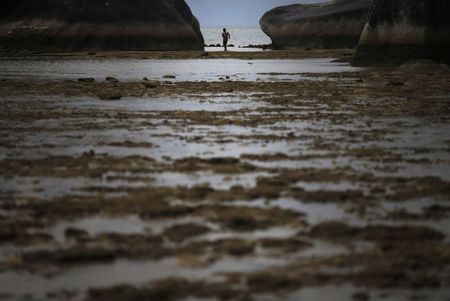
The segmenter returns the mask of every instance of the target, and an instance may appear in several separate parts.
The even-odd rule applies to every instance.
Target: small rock
[[[181,242],[187,239],[204,234],[210,231],[209,227],[204,226],[195,224],[184,224],[180,225],[175,225],[165,230],[163,234],[167,237],[172,241],[177,242]]]
[[[119,100],[123,97],[122,96],[120,93],[116,92],[111,92],[107,91],[99,94],[98,97],[102,100]]]
[[[404,84],[404,82],[396,80],[391,80],[390,82],[389,80],[389,85],[394,86],[403,86]]]
[[[69,239],[73,239],[78,240],[85,239],[89,237],[88,233],[84,230],[73,228],[67,228],[65,231],[65,237]]]
[[[174,75],[164,75],[163,78],[166,79],[174,79],[177,77]]]
[[[105,261],[110,261],[114,260],[115,256],[114,249],[110,249],[102,247],[90,247],[79,246],[72,248],[59,251],[51,255],[53,260],[54,261],[59,263],[74,264],[79,263],[77,264],[83,263]]]
[[[86,83],[90,83],[95,82],[95,78],[79,78],[78,81],[81,82]]]
[[[108,75],[105,80],[109,82],[113,82],[116,83],[120,81],[118,79],[114,77],[109,77]]]
[[[146,88],[153,89],[157,88],[158,86],[155,82],[143,81],[143,83],[142,83]]]
[[[83,153],[82,156],[87,157],[95,157],[95,155],[96,155],[94,150],[90,150],[88,151]]]

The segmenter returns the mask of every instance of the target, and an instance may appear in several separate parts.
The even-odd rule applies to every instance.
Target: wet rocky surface
[[[349,72],[302,74],[322,79],[239,81],[232,78],[207,82],[155,80],[122,81],[111,78],[103,80],[68,80],[8,79],[0,81],[0,178],[0,300],[319,300],[333,296],[333,300],[448,300],[450,279],[449,217],[450,211],[450,79],[448,69],[435,70],[372,69]],[[121,96],[104,100],[105,93]]]

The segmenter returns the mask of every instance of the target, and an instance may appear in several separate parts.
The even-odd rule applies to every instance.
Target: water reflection
[[[122,81],[133,81],[140,80],[144,77],[154,80],[163,80],[164,75],[173,75],[177,77],[170,81],[218,81],[221,77],[228,76],[230,80],[251,81],[262,79],[280,80],[285,79],[300,79],[303,73],[325,73],[357,71],[361,69],[352,67],[345,63],[336,63],[329,59],[281,60],[251,60],[225,59],[203,60],[199,59],[167,60],[117,59],[93,59],[89,60],[83,59],[22,59],[18,60],[12,59],[0,60],[0,77],[21,79],[27,78],[51,80],[74,79],[85,77],[92,77],[98,80],[104,80],[106,76],[113,76]]]

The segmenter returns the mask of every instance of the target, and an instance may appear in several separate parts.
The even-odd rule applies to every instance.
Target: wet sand
[[[15,300],[26,297],[30,300],[315,300],[445,300],[449,297],[450,231],[450,72],[446,68],[433,70],[365,69],[340,72],[302,73],[297,79],[290,74],[273,74],[258,81],[232,78],[232,74],[224,74],[216,80],[184,81],[168,78],[141,80],[105,79],[73,79],[5,78],[0,81],[0,177],[0,299]],[[342,54],[305,52],[279,52],[224,54],[230,58],[248,60],[248,56],[268,56],[260,59],[343,58]],[[129,53],[105,54],[108,59],[135,56]],[[177,53],[176,58],[191,59],[190,53]]]
[[[215,51],[116,51],[118,52],[110,51],[92,52],[88,53],[84,52],[54,53],[35,53],[23,52],[25,53],[16,52],[3,57],[9,58],[13,57],[24,58],[22,57],[31,58],[57,58],[61,59],[68,58],[102,59],[100,58],[111,59],[113,58],[118,59],[122,58],[129,59],[196,59],[194,58],[209,59],[227,58],[236,59],[296,59],[319,58],[328,58],[330,57],[344,59],[350,59],[355,50],[349,49],[330,49],[298,50],[277,50],[255,51],[243,51],[231,47],[229,52],[219,51],[220,47],[212,49]]]

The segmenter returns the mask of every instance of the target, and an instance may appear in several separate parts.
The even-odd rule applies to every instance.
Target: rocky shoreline
[[[220,51],[152,51],[108,51],[86,52],[59,52],[49,53],[41,52],[37,53],[18,51],[20,52],[0,52],[0,60],[15,59],[28,59],[33,58],[38,59],[42,58],[55,59],[72,59],[76,58],[85,59],[165,59],[169,60],[174,59],[216,59],[220,58],[249,60],[256,59],[297,59],[320,58],[334,58],[349,61],[354,54],[354,50],[350,49],[313,49],[296,49],[294,50],[277,50],[248,52],[230,51],[226,52]]]

